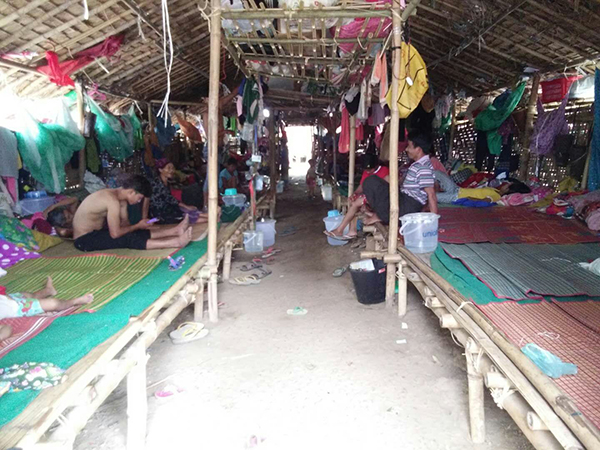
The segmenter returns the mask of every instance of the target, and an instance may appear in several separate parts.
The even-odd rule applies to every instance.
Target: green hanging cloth
[[[259,104],[260,96],[258,83],[252,78],[247,78],[244,88],[243,101],[243,110],[246,115],[246,121],[250,124],[254,124],[258,116],[259,110]]]
[[[48,124],[37,122],[33,117],[29,116],[23,129],[16,133],[18,149],[25,167],[36,180],[44,184],[46,190],[57,194],[64,190],[66,181],[65,166],[71,158],[74,152],[79,151],[85,147],[85,140],[81,135],[72,133],[62,126],[55,124]]]
[[[450,127],[452,120],[452,115],[451,110],[446,117],[442,119],[439,130],[439,134],[442,135],[446,133],[446,132]]]
[[[97,139],[100,152],[106,152],[111,156],[118,161],[123,161],[133,155],[134,147],[134,130],[131,119],[128,115],[118,117],[112,114],[105,112],[91,97],[86,96],[91,112],[97,116],[95,126],[96,139]]]
[[[100,165],[101,163],[99,158],[96,144],[93,138],[86,139],[86,147],[85,145],[86,152],[86,160],[87,168],[93,173],[97,173],[100,169]]]
[[[483,131],[487,132],[488,147],[491,154],[496,155],[500,155],[502,148],[502,138],[498,133],[498,129],[502,124],[512,113],[520,101],[523,95],[525,87],[525,82],[521,82],[502,104],[499,108],[492,103],[482,112],[475,118],[475,129],[479,131]]]
[[[144,143],[143,132],[141,122],[135,112],[134,104],[132,104],[127,112],[127,116],[129,116],[133,130],[133,138],[134,150],[139,150],[145,147]]]

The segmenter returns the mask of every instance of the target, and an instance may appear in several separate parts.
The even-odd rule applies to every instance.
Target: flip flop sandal
[[[273,256],[281,252],[282,252],[282,249],[272,247],[263,253],[263,260],[265,257],[272,256]]]
[[[341,240],[346,241],[350,241],[355,239],[358,237],[355,235],[343,235],[335,238]]]
[[[256,257],[252,259],[252,262],[258,264],[262,264],[262,262],[263,262],[261,258]]]
[[[229,280],[229,283],[234,285],[243,286],[254,285],[259,284],[261,280],[260,279],[256,274],[252,274],[252,275],[234,278]]]
[[[251,263],[253,264],[249,264],[241,266],[240,269],[243,272],[248,272],[261,267],[263,265],[256,262]]]
[[[280,237],[284,237],[292,235],[297,233],[299,230],[298,228],[294,226],[290,226],[284,230],[279,235]]]
[[[262,268],[258,268],[259,273],[252,275],[258,277],[259,281],[260,280],[272,274],[272,271]]]
[[[332,276],[338,278],[336,277],[340,277],[344,275],[348,269],[348,266],[345,266],[338,268],[333,271]]]
[[[204,324],[196,322],[185,322],[180,325],[177,329],[169,333],[171,339],[173,344],[182,344],[193,341],[201,339],[205,337],[209,334],[209,330],[204,328]]]
[[[356,242],[352,243],[350,248],[353,249],[357,249],[361,248],[366,247],[366,242],[363,240],[357,240]]]
[[[305,308],[301,307],[295,307],[295,308],[287,310],[287,314],[297,316],[306,315],[308,312]]]

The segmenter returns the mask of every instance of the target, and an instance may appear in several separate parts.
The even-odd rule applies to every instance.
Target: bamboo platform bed
[[[600,449],[600,431],[578,408],[574,401],[548,377],[481,312],[478,308],[431,268],[429,262],[430,254],[420,255],[414,254],[400,245],[396,255],[390,255],[385,251],[366,251],[361,253],[361,258],[382,258],[385,262],[397,264],[398,291],[397,300],[398,313],[402,317],[406,311],[408,281],[412,284],[422,296],[424,305],[439,318],[440,327],[449,330],[454,340],[464,347],[467,367],[470,431],[473,442],[482,444],[485,440],[484,387],[488,388],[497,405],[507,412],[535,448],[540,450],[559,449]],[[381,229],[371,230],[375,236],[382,235]]]
[[[127,449],[144,449],[146,434],[146,423],[147,407],[146,376],[147,350],[162,332],[186,307],[194,302],[194,320],[203,319],[205,285],[210,274],[206,267],[208,254],[204,253],[176,282],[137,317],[132,317],[127,325],[116,334],[95,348],[67,370],[67,380],[54,388],[42,391],[26,408],[22,413],[0,430],[0,449],[19,448],[24,450],[35,449],[71,449],[75,438],[98,408],[115,389],[123,379],[127,378]],[[232,246],[240,241],[241,234],[253,219],[249,208],[236,221],[220,229],[217,239],[218,260],[223,260],[223,279],[229,278]],[[216,296],[212,297],[208,307],[209,320],[216,321],[218,317]],[[268,195],[257,201],[257,206],[268,203]]]

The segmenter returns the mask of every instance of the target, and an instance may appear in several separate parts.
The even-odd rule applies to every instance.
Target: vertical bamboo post
[[[147,418],[146,365],[148,357],[145,347],[141,345],[137,363],[127,376],[127,415],[128,419],[127,426],[127,450],[139,450],[145,448]]]
[[[519,178],[524,181],[527,180],[530,157],[530,152],[529,148],[531,135],[533,130],[533,119],[535,114],[537,102],[540,79],[539,73],[536,73],[533,78],[530,96],[527,109],[525,127],[521,143],[521,149],[519,173]]]
[[[404,273],[404,269],[407,263],[403,261],[397,265],[398,289],[398,316],[403,317],[406,313],[407,309],[408,281],[406,276]]]
[[[353,195],[354,191],[355,160],[356,140],[356,116],[350,116],[350,137],[349,160],[349,167],[348,190],[348,199]]]
[[[218,207],[218,138],[220,115],[219,109],[220,67],[221,23],[221,0],[211,0],[210,47],[209,100],[208,105],[209,125],[209,150],[207,175],[209,180],[208,211],[209,218],[208,223],[208,265],[211,274],[208,283],[208,296],[209,318],[210,322],[218,322],[217,283],[217,272],[218,268],[217,257]]]
[[[85,90],[81,79],[77,79],[75,83],[76,99],[77,117],[78,127],[81,134],[83,134],[84,130],[85,122],[85,115],[84,94]],[[84,178],[87,164],[86,157],[85,145],[79,152],[79,174],[80,186],[83,187],[84,183]]]
[[[204,301],[205,283],[205,279],[200,278],[196,281],[199,288],[195,295],[194,308],[194,322],[200,322],[203,318]]]
[[[398,102],[399,94],[399,84],[401,57],[401,43],[402,23],[400,13],[400,4],[399,0],[394,0],[392,12],[393,26],[392,30],[393,38],[392,65],[393,65],[392,90],[391,120],[389,138],[389,166],[390,211],[388,237],[388,254],[393,255],[397,252],[398,238],[399,202],[398,171],[399,114]],[[396,264],[388,262],[386,276],[386,307],[390,308],[394,305],[395,295]]]
[[[471,438],[474,443],[479,444],[485,442],[485,425],[484,402],[484,384],[482,375],[475,366],[478,357],[479,347],[470,337],[468,344],[465,348],[466,352],[465,354],[466,358],[468,382],[469,413]]]
[[[589,134],[589,142],[587,148],[587,154],[582,177],[581,186],[582,191],[588,188],[587,187],[589,176],[589,171],[592,153],[592,146],[594,127],[596,125],[593,121],[588,132]],[[596,106],[594,104],[594,109]]]
[[[335,124],[335,120],[333,120],[333,129],[332,127],[333,133],[333,173],[334,183],[337,185],[338,176],[337,171],[337,144],[338,146],[337,136]]]
[[[231,268],[231,260],[232,256],[233,244],[230,240],[225,245],[224,257],[223,262],[223,280],[225,281],[229,280],[230,276]]]
[[[452,156],[452,151],[454,146],[454,142],[456,125],[456,99],[454,94],[453,98],[451,114],[451,122],[450,135],[448,147],[448,157],[451,158]]]
[[[273,110],[268,120],[269,143],[270,165],[270,175],[271,179],[270,186],[270,218],[275,220],[276,196],[276,186],[278,179],[276,160],[275,125],[274,127],[275,119],[275,111]]]

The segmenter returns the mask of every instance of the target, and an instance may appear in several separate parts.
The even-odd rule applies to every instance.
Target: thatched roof
[[[600,58],[600,33],[596,30],[600,19],[600,8],[594,0],[521,0],[505,2],[490,0],[424,0],[419,6],[417,15],[409,19],[408,38],[420,52],[428,66],[430,81],[441,89],[448,87],[463,89],[469,94],[489,91],[512,84],[529,66],[545,73],[562,73],[580,65],[582,71],[590,72],[594,65],[584,63]],[[157,0],[87,0],[89,7],[89,20],[83,20],[84,10],[82,0],[4,0],[0,5],[0,53],[37,52],[31,60],[12,60],[31,68],[45,64],[44,55],[47,50],[55,51],[62,60],[99,43],[110,35],[125,34],[124,44],[118,53],[108,61],[103,57],[98,65],[95,61],[81,71],[86,81],[97,83],[101,88],[145,100],[162,98],[166,91],[166,76],[163,58],[161,1]],[[209,63],[209,33],[206,19],[196,4],[181,0],[170,0],[168,4],[175,52],[171,81],[173,99],[194,100],[207,95]],[[21,70],[1,67],[4,84],[22,96],[52,96],[67,91],[52,84],[43,76]],[[241,66],[258,53],[248,46],[243,50],[238,40],[222,47],[222,80],[233,87],[238,70],[233,60],[239,57]],[[288,58],[304,58],[308,55],[323,58],[315,61],[324,64],[335,57],[336,43],[328,54],[322,42],[315,48],[314,33],[292,37],[308,40],[301,57],[291,49]],[[369,64],[364,51],[356,50],[355,55],[345,58],[342,64]],[[356,7],[367,3],[348,1],[343,5]],[[286,102],[290,107],[298,107],[297,99]],[[286,99],[273,99],[274,103],[284,106]],[[266,43],[274,37],[259,36]],[[364,40],[354,48],[368,46]],[[306,75],[305,70],[298,66],[301,75]],[[271,55],[263,56],[262,60],[269,60]],[[249,34],[245,37],[260,38]],[[236,56],[231,58],[227,50]]]

